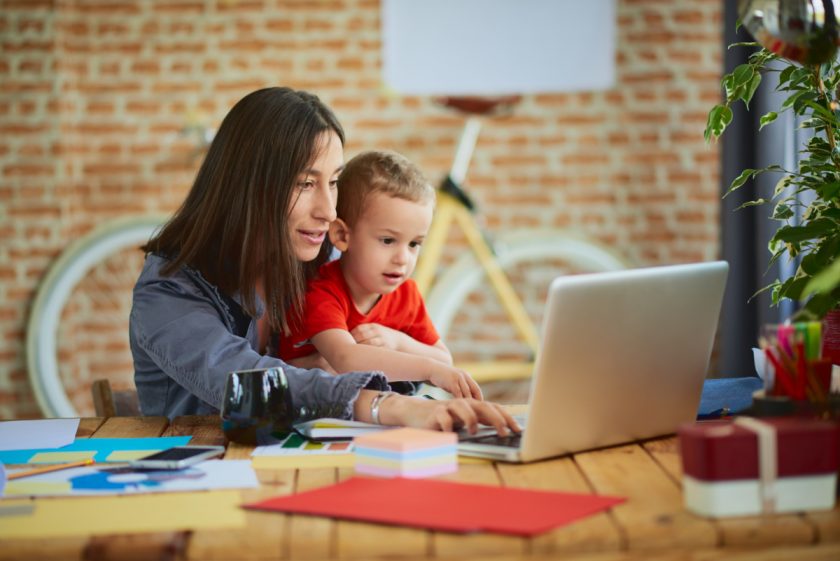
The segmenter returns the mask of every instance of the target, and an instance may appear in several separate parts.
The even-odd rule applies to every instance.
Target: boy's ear
[[[329,231],[329,236],[332,243],[340,252],[345,252],[349,246],[350,230],[346,223],[342,219],[338,218],[330,224]]]

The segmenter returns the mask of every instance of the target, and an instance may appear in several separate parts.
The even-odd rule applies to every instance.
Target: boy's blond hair
[[[355,156],[348,162],[338,178],[338,191],[337,216],[350,227],[354,226],[362,214],[368,197],[375,193],[382,193],[409,201],[435,204],[435,189],[431,186],[417,166],[400,154],[392,151],[375,150],[363,152]]]

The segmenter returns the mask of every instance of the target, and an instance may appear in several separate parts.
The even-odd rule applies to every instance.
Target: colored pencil
[[[775,374],[775,385],[773,394],[778,395],[786,395],[790,397],[794,396],[796,392],[795,384],[790,378],[790,373],[778,360],[769,347],[765,347],[764,350],[766,356],[774,368]]]
[[[13,480],[55,471],[77,467],[80,467],[93,464],[95,460],[91,459],[61,464],[57,464],[36,468],[21,472],[12,473],[8,475],[7,480]]]

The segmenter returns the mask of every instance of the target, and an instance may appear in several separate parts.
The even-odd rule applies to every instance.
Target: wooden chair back
[[[113,391],[107,379],[98,379],[93,382],[92,387],[93,400],[96,416],[102,417],[125,416],[139,416],[141,415],[137,393],[136,389],[121,390]]]

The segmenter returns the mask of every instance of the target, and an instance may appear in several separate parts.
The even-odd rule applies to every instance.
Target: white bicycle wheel
[[[63,311],[73,290],[88,274],[96,266],[119,251],[144,244],[163,223],[166,218],[162,216],[146,216],[113,220],[97,228],[69,245],[50,268],[38,289],[27,325],[26,341],[28,374],[40,408],[45,417],[77,417],[78,413],[68,396],[60,377],[58,355],[58,343],[59,325]]]
[[[532,230],[512,233],[499,238],[495,244],[496,258],[506,272],[517,266],[528,266],[529,262],[543,264],[555,261],[564,263],[564,269],[551,271],[552,277],[565,272],[593,272],[625,269],[630,264],[615,253],[601,245],[569,233],[549,230]],[[465,253],[446,269],[434,283],[426,302],[429,314],[441,337],[446,338],[455,317],[464,307],[464,302],[470,294],[477,289],[485,278],[485,272],[471,253]]]

